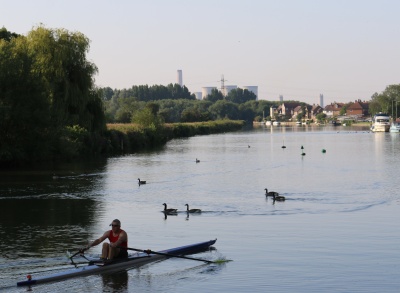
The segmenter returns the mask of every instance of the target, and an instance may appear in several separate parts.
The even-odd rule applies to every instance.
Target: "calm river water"
[[[400,292],[400,194],[399,190],[400,134],[386,133],[370,133],[367,129],[351,127],[263,127],[247,131],[172,140],[161,150],[108,159],[100,162],[53,166],[32,170],[2,172],[0,178],[0,291],[10,292],[167,292]],[[42,275],[70,268],[65,251],[74,252],[102,234],[114,218],[119,218],[129,237],[129,247],[158,250],[219,238],[214,251],[193,255],[211,260],[223,257],[234,261],[220,265],[211,265],[189,260],[172,259],[116,274],[90,276],[25,288],[16,288],[16,282],[23,280],[27,274]],[[286,197],[286,202],[274,202],[265,196],[264,188],[278,192]],[[162,212],[164,201],[170,207],[179,209],[178,215],[165,218]],[[204,211],[199,215],[188,215],[184,212],[186,203]],[[89,254],[99,255],[101,246],[90,249]],[[137,178],[148,181],[146,185],[138,185]],[[53,179],[54,172],[59,178]]]

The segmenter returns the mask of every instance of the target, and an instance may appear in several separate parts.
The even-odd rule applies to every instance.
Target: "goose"
[[[273,196],[273,201],[285,201],[285,197],[284,196],[274,195]]]
[[[146,184],[146,181],[141,181],[139,177],[138,179],[138,183],[139,185],[144,184]]]
[[[196,163],[199,163],[200,161],[200,160],[196,158]]]
[[[164,213],[169,214],[175,214],[177,213],[177,209],[167,208],[167,204],[165,203],[163,203],[164,207]]]
[[[279,196],[279,193],[274,191],[270,191],[269,193],[267,188],[265,188],[265,190],[266,194],[265,192],[266,197],[271,196],[271,197],[275,196]]]
[[[184,205],[188,207],[187,208],[186,212],[189,213],[201,213],[201,209],[189,209],[189,205],[187,204]]]

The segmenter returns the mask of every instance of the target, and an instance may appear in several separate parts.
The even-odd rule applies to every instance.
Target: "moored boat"
[[[371,131],[376,132],[388,132],[390,128],[390,118],[388,114],[380,112],[381,113],[378,113],[374,116],[373,123],[371,127]]]
[[[135,254],[125,259],[117,259],[110,262],[90,261],[88,265],[53,274],[52,275],[42,276],[34,278],[30,275],[27,276],[28,280],[19,282],[18,281],[17,286],[28,286],[43,283],[63,280],[70,278],[90,275],[95,274],[116,272],[134,268],[153,262],[176,256],[177,257],[184,255],[197,253],[205,251],[216,242],[216,239],[208,241],[184,246],[183,246],[156,252],[145,253],[145,252]]]
[[[393,133],[399,133],[400,131],[400,122],[398,121],[394,121],[390,126],[389,131]]]

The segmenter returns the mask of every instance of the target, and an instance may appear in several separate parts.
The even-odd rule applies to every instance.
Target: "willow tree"
[[[27,36],[30,54],[34,56],[35,63],[32,70],[35,74],[39,75],[45,87],[48,98],[51,105],[51,121],[57,126],[66,126],[79,125],[90,131],[98,131],[104,129],[104,117],[101,100],[94,86],[94,76],[97,72],[97,67],[92,63],[87,60],[86,55],[89,49],[89,40],[86,36],[79,32],[70,32],[64,29],[50,29],[40,26],[30,32]]]
[[[27,49],[29,45],[26,38],[13,33],[7,33],[3,28],[2,35],[11,36],[10,38],[0,37],[0,165],[12,162],[30,161],[34,158],[39,159],[44,157],[49,150],[49,146],[46,142],[48,138],[49,112],[50,105],[42,85],[38,80],[39,76],[31,71],[35,59],[29,54]]]
[[[81,139],[76,145],[82,145],[86,144],[93,149],[100,133],[105,129],[105,119],[102,102],[99,91],[94,87],[94,76],[97,72],[97,67],[85,58],[89,48],[89,40],[82,34],[78,32],[71,33],[63,29],[49,29],[39,26],[24,36],[9,32],[3,28],[0,32],[0,163],[51,159],[55,154],[63,156],[65,148],[63,150],[63,140],[68,142],[70,147],[76,140],[76,129]],[[71,147],[74,151],[73,155],[81,154],[82,149]]]

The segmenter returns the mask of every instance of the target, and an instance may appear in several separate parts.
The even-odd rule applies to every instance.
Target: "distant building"
[[[243,86],[243,90],[247,89],[249,91],[255,94],[256,98],[257,101],[258,99],[258,86]]]
[[[217,89],[217,87],[202,87],[202,99],[204,99],[209,95],[210,95],[213,89]]]
[[[359,99],[360,100],[356,100],[354,103],[347,107],[346,111],[346,115],[349,116],[356,116],[361,117],[370,115],[369,114],[369,103],[364,101],[363,102]]]
[[[301,106],[301,104],[300,103],[292,102],[283,102],[281,106],[281,114],[287,118],[292,118],[292,117],[294,114],[294,109],[299,106]]]
[[[323,113],[325,113],[326,114],[328,118],[339,116],[341,110],[344,105],[343,103],[337,103],[335,102],[328,105],[325,107],[324,108]]]
[[[320,94],[320,107],[324,108],[324,99],[323,94]]]
[[[202,100],[202,92],[196,92],[194,93],[197,100]]]
[[[315,103],[311,108],[310,112],[310,116],[309,118],[311,119],[315,119],[317,115],[323,112],[323,108],[319,105],[315,105]]]
[[[177,82],[181,87],[183,86],[182,71],[183,70],[177,70]]]
[[[229,92],[235,89],[237,89],[237,85],[226,85],[225,87],[224,85],[224,90],[223,95],[226,96],[230,93]]]
[[[302,105],[300,103],[290,102],[285,102],[283,103],[277,107],[270,107],[270,113],[271,119],[276,119],[280,120],[281,119],[289,119],[293,117],[295,112],[294,109],[297,107]]]

